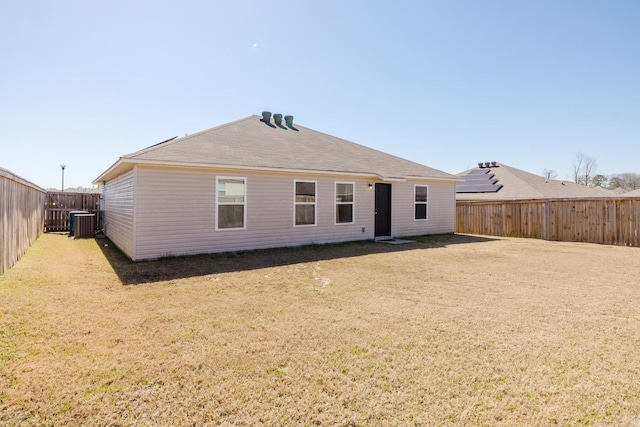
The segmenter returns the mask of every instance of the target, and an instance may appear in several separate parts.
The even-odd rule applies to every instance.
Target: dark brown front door
[[[381,183],[375,183],[375,237],[391,236],[391,184]]]

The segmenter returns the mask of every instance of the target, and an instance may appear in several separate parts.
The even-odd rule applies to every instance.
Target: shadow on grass
[[[424,236],[410,237],[415,243],[393,245],[378,243],[371,240],[336,244],[312,245],[297,247],[268,249],[238,252],[209,254],[163,258],[157,260],[134,262],[121,252],[108,238],[97,236],[96,240],[104,255],[115,271],[123,285],[133,285],[230,272],[246,271],[250,270],[326,260],[364,256],[373,254],[392,253],[433,248],[440,248],[460,244],[467,244],[497,240],[493,238],[467,235],[445,234]]]

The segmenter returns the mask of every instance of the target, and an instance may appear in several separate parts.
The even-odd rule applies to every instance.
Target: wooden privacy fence
[[[523,237],[557,241],[585,242],[626,246],[640,246],[640,197],[636,198],[601,198],[500,201],[457,201],[457,221],[456,232],[463,233],[512,237]]]
[[[45,190],[23,179],[4,169],[0,168],[0,274],[9,269],[28,249],[31,244],[39,237],[43,230],[44,216],[44,207],[46,196]]]
[[[75,211],[86,211],[97,216],[98,210],[98,204],[100,195],[95,193],[48,192],[45,207],[45,219],[44,224],[45,232],[60,231],[70,231],[70,212]]]

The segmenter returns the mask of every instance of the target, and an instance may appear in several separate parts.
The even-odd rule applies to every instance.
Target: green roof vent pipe
[[[292,128],[293,126],[293,116],[291,115],[286,115],[288,116],[284,116],[284,119],[287,127]]]
[[[280,129],[286,129],[282,123],[282,114],[277,113],[279,114],[273,114],[273,120]]]
[[[262,117],[261,121],[262,121],[268,124],[270,123],[271,116],[271,112],[267,111],[263,111],[262,113]]]

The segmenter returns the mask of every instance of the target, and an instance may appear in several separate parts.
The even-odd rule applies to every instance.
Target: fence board
[[[457,201],[457,222],[456,231],[460,233],[478,234],[511,237],[524,237],[548,240],[597,243],[640,247],[640,198],[620,198],[559,199],[496,201]]]
[[[70,231],[70,211],[87,211],[91,214],[98,214],[98,204],[100,195],[95,193],[48,192],[45,206],[45,232],[64,231]]]
[[[4,169],[0,168],[0,274],[7,270],[17,262],[30,246],[42,234],[44,215],[44,203],[46,196],[45,190],[23,179]]]

